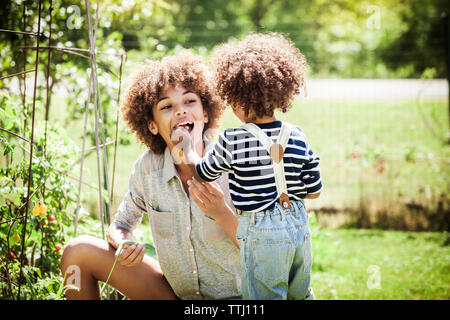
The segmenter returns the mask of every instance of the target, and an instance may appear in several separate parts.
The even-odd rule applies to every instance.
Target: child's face
[[[180,127],[188,131],[196,146],[202,141],[202,137],[204,125],[208,120],[208,116],[206,110],[204,110],[200,97],[195,93],[190,91],[179,85],[173,87],[169,87],[163,90],[157,103],[152,109],[153,115],[153,120],[149,121],[148,127],[152,134],[160,134],[163,139],[171,151],[174,145],[171,140],[172,131],[176,128]],[[200,149],[202,148],[202,143]]]

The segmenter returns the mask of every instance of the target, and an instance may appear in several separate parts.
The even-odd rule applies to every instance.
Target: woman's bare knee
[[[83,260],[92,249],[94,249],[93,244],[96,238],[89,236],[83,235],[70,240],[64,248],[61,260],[61,270],[63,273],[68,266],[72,264],[82,264]]]
[[[115,249],[104,240],[88,236],[80,236],[69,241],[64,250],[61,262],[61,268],[63,275],[67,272],[67,276],[73,278],[74,270],[79,270],[81,275],[81,283],[82,289],[79,296],[88,297],[96,297],[99,295],[97,281],[105,281],[114,263],[115,255]],[[162,272],[158,262],[145,255],[143,261],[139,264],[133,267],[124,266],[119,263],[116,264],[108,283],[131,299],[176,299],[175,294],[165,278]]]
[[[60,262],[62,275],[65,279],[65,285],[69,284],[78,288],[78,292],[71,289],[66,292],[67,299],[99,299],[99,292],[97,280],[94,275],[98,266],[102,264],[102,258],[106,252],[110,249],[106,241],[91,236],[83,235],[70,240],[64,248],[62,257]]]

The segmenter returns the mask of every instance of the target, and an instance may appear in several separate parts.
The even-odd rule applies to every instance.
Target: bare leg
[[[67,299],[100,299],[100,295],[98,281],[106,281],[115,259],[115,250],[110,244],[103,240],[89,236],[80,236],[70,241],[65,248],[61,261],[61,269],[63,276],[70,266],[76,266],[80,272],[79,277],[80,291],[72,290],[67,290],[66,295]],[[130,299],[178,299],[160,269],[159,263],[145,254],[143,261],[139,264],[133,267],[122,266],[118,261],[108,283]],[[70,269],[67,275],[66,284],[70,279],[71,271]]]

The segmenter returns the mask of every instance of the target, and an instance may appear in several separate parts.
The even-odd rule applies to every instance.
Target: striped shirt
[[[267,150],[252,134],[242,128],[226,129],[219,137],[214,146],[196,166],[197,173],[205,181],[214,181],[224,172],[229,172],[229,187],[232,200],[235,207],[243,211],[256,212],[273,208],[278,198],[272,161]],[[300,128],[293,126],[294,130],[291,133],[283,158],[289,200],[300,200],[305,198],[307,194],[320,192],[322,185],[319,168],[319,158],[314,154],[306,140],[306,136]],[[276,143],[282,124],[281,120],[257,125]]]

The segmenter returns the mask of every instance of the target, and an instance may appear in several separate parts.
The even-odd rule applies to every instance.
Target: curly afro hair
[[[299,94],[301,89],[305,90],[305,82],[304,75],[308,66],[305,58],[292,42],[279,33],[270,33],[266,34],[252,33],[240,41],[233,39],[228,42],[217,47],[214,52],[214,59],[215,79],[220,97],[234,108],[243,108],[247,116],[251,110],[256,117],[273,116],[274,110],[278,108],[284,113],[290,108],[294,95]]]
[[[152,61],[146,64],[131,76],[131,82],[122,102],[121,110],[124,120],[132,132],[136,133],[137,139],[145,145],[152,151],[159,154],[163,153],[167,145],[160,135],[153,135],[148,128],[148,122],[153,119],[152,107],[157,103],[161,93],[166,88],[181,85],[188,90],[193,92],[199,95],[204,109],[208,115],[208,121],[205,125],[204,131],[210,128],[219,128],[219,120],[224,110],[224,106],[221,99],[217,95],[212,75],[206,65],[201,58],[188,51],[183,51],[175,55],[165,57],[160,61]]]

